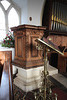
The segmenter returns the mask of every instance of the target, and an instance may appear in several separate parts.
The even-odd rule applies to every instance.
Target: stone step
[[[58,73],[58,69],[54,67],[53,67],[50,65],[48,65],[47,69],[49,73],[49,75],[59,74]]]
[[[57,73],[59,74],[56,74],[52,75],[52,79],[53,78],[58,82],[64,86],[66,89],[67,87],[67,78],[63,76],[64,75]]]
[[[40,87],[39,82],[40,84],[40,80],[35,81],[27,83],[23,82],[22,78],[20,81],[20,78],[16,77],[14,80],[14,84],[21,89],[26,92],[28,92],[32,90],[36,89]]]
[[[34,68],[25,70],[25,69],[18,68],[18,72],[17,76],[14,80],[14,84],[26,92],[39,88],[42,81],[41,74],[42,70],[43,72],[44,66],[42,66],[40,67]],[[49,75],[59,74],[58,73],[58,69],[55,68],[50,65],[48,65],[47,69],[49,73]]]

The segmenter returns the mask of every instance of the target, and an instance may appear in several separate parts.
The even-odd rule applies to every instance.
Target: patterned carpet
[[[56,99],[61,100],[67,100],[67,92],[64,91],[57,87],[53,89],[53,93],[56,93],[58,96],[58,98]]]
[[[14,94],[14,100],[23,100],[24,93],[23,92],[23,91],[16,86],[14,84],[13,88],[14,92],[13,90]]]
[[[15,85],[13,85],[13,88],[14,92],[13,90],[14,94],[14,100],[35,100],[33,94],[34,93],[28,92],[27,94],[22,90]],[[26,96],[25,97],[25,95],[26,95]]]
[[[35,100],[33,93],[29,92],[27,94],[19,88],[18,87],[14,85],[13,90],[14,88],[14,100]],[[54,86],[52,90],[54,92],[52,93],[57,93],[58,97],[58,100],[67,100],[67,92],[66,92],[55,86]],[[26,95],[26,97],[23,96]]]

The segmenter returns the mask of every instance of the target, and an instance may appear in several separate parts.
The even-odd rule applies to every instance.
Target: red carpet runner
[[[67,93],[59,88],[57,87],[56,86],[53,90],[53,93],[56,93],[58,96],[58,100],[67,100]]]

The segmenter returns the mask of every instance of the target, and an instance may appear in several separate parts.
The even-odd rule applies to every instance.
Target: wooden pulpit
[[[11,28],[12,32],[13,30],[15,41],[15,58],[13,62],[13,64],[25,69],[30,68],[34,66],[34,67],[43,65],[42,54],[42,52],[37,50],[36,48],[36,44],[38,44],[34,41],[38,38],[42,39],[40,38],[42,38],[44,34],[44,30],[47,28],[40,26],[26,25],[19,25],[21,26]]]

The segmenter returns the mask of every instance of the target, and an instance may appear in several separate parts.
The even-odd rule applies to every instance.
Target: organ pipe
[[[51,30],[53,30],[66,31],[67,33],[67,6],[62,3],[60,3],[55,1],[54,3],[53,1],[52,10],[52,15],[51,26]]]

